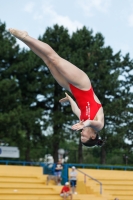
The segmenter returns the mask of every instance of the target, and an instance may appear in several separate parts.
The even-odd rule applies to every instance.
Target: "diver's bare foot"
[[[25,37],[29,35],[28,34],[26,31],[23,31],[19,30],[11,28],[10,27],[9,32],[17,38],[21,40],[24,40]]]

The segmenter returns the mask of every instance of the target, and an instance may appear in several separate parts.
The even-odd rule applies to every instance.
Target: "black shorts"
[[[77,181],[75,180],[70,180],[70,186],[72,187],[76,187],[76,185]]]

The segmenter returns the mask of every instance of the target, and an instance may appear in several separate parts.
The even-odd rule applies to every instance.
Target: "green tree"
[[[37,79],[37,75],[38,71],[36,72],[38,66],[36,61],[33,66],[33,62],[36,58],[35,56],[33,57],[30,56],[29,51],[22,49],[17,45],[15,38],[8,33],[5,29],[6,25],[1,23],[0,26],[0,35],[1,39],[0,42],[1,46],[0,53],[1,60],[0,65],[0,93],[2,98],[0,100],[1,111],[0,114],[0,123],[1,141],[8,144],[12,146],[18,146],[20,150],[21,156],[24,160],[31,161],[31,151],[35,149],[37,142],[41,145],[43,152],[44,145],[41,141],[46,141],[45,136],[42,135],[42,131],[40,123],[42,115],[42,109],[37,109],[34,105],[38,94],[39,84]]]
[[[94,90],[99,98],[104,108],[105,118],[105,127],[100,134],[102,138],[107,139],[106,143],[101,149],[101,163],[105,163],[106,152],[122,146],[126,143],[123,136],[125,135],[125,127],[127,127],[127,119],[132,113],[131,108],[129,112],[129,103],[132,101],[130,88],[132,83],[132,77],[130,73],[133,67],[133,63],[128,54],[122,58],[121,52],[114,54],[112,48],[109,46],[105,47],[104,38],[101,33],[97,33],[93,36],[93,31],[84,27],[80,30],[73,34],[71,42],[72,49],[72,53],[70,61],[81,68],[87,73],[91,80]]]
[[[105,114],[105,127],[100,134],[104,139],[107,138],[107,142],[101,149],[101,163],[105,163],[106,152],[113,150],[115,144],[117,148],[125,145],[124,135],[124,131],[126,124],[126,118],[130,114],[126,111],[131,101],[131,93],[129,89],[131,85],[131,76],[128,75],[132,69],[132,61],[129,57],[128,54],[124,57],[122,57],[121,52],[114,54],[112,48],[109,46],[105,47],[104,43],[104,39],[101,33],[97,33],[96,35],[93,35],[93,31],[88,29],[84,26],[82,30],[78,30],[70,37],[67,31],[62,27],[56,25],[52,28],[48,28],[46,32],[41,40],[47,43],[61,56],[76,65],[87,73],[91,80],[95,91],[97,95],[101,101],[103,105]],[[56,140],[56,144],[54,144],[54,150],[58,148],[61,139],[67,139],[71,138],[71,131],[69,130],[69,134],[67,138],[62,132],[62,131],[67,133],[65,127],[69,127],[76,121],[76,117],[72,114],[67,114],[71,112],[69,109],[64,107],[61,109],[58,101],[62,94],[63,89],[55,83],[54,87],[53,87],[56,92],[54,92],[55,98],[55,103],[53,107],[56,110],[52,110],[51,114],[53,115],[52,122],[54,128],[54,123],[58,123],[53,130],[53,144]],[[82,145],[83,144],[79,143],[79,162],[82,162]],[[125,79],[120,79],[121,75],[123,78],[125,70],[127,73]],[[56,121],[58,116],[61,116],[62,121]],[[63,116],[60,112],[65,112],[68,116]],[[77,134],[73,133],[73,137],[77,138]],[[125,126],[121,125],[125,123]],[[126,113],[126,117],[125,116],[125,111]]]
[[[5,29],[6,25],[5,24],[0,22],[0,97],[1,95],[0,102],[0,140],[5,143],[12,143],[12,142],[15,137],[19,138],[18,134],[18,130],[19,130],[21,126],[19,118],[19,113],[21,110],[20,101],[21,95],[18,84],[15,79],[10,73],[10,76],[8,70],[11,64],[11,63],[15,62],[17,55],[18,57],[19,47],[16,45],[15,47],[15,41]],[[11,47],[14,46],[14,48]]]
[[[59,101],[64,95],[65,90],[59,86],[53,78],[45,64],[42,60],[29,50],[21,49],[17,44],[15,38],[10,35],[5,29],[5,24],[0,24],[0,35],[1,39],[0,42],[1,46],[0,51],[1,60],[0,65],[0,80],[1,106],[0,121],[2,137],[5,140],[10,140],[11,143],[20,147],[22,154],[22,158],[27,160],[36,159],[43,156],[48,151],[53,155],[56,163],[58,156],[58,149],[64,145],[64,147],[75,142],[73,147],[79,163],[86,162],[90,159],[84,151],[84,149],[80,141],[80,134],[71,130],[71,125],[75,123],[77,119],[72,112],[70,106],[66,105],[62,106]],[[54,25],[53,28],[48,27],[43,35],[38,38],[47,43],[62,57],[68,60],[86,72],[91,79],[92,85],[104,108],[105,116],[105,128],[100,132],[100,136],[107,140],[104,146],[99,149],[95,148],[95,152],[101,159],[101,163],[106,163],[106,154],[115,155],[114,149],[122,149],[126,148],[128,152],[131,152],[132,144],[128,145],[125,141],[125,137],[132,140],[132,93],[130,89],[131,88],[133,76],[130,74],[133,67],[133,63],[128,54],[122,57],[121,52],[114,54],[112,48],[109,46],[105,47],[104,38],[101,33],[93,34],[93,31],[85,27],[75,32],[70,36],[67,29],[62,26]],[[99,159],[95,159],[94,162],[99,162]],[[36,156],[34,153],[36,148],[37,150]],[[115,156],[112,162],[117,158]],[[88,155],[94,151],[90,151]]]
[[[52,135],[51,140],[51,144],[52,154],[54,157],[55,163],[58,159],[58,151],[61,142],[67,140],[65,139],[70,139],[71,135],[70,125],[72,124],[71,120],[74,118],[75,120],[75,116],[71,113],[70,107],[62,107],[59,101],[65,94],[64,88],[58,85],[58,83],[54,80],[49,71],[45,66],[45,64],[43,64],[42,71],[45,77],[45,82],[43,82],[43,91],[41,94],[45,97],[42,101],[37,103],[37,106],[42,108],[44,109],[44,113],[43,114],[47,116],[44,121],[44,127],[46,128],[50,126],[52,129],[51,133]],[[67,59],[68,59],[69,55],[71,55],[70,47],[70,37],[68,33],[68,30],[63,27],[64,26],[58,27],[60,26],[56,25],[52,28],[48,28],[42,37],[39,37],[39,39],[47,43],[61,56]]]

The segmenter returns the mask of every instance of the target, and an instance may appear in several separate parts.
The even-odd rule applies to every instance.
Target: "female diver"
[[[94,92],[89,78],[86,73],[68,61],[62,58],[47,44],[39,40],[35,39],[28,35],[27,31],[22,31],[15,29],[10,28],[9,31],[10,33],[23,42],[38,56],[42,59],[49,69],[51,73],[57,82],[63,87],[71,93],[72,93],[76,100],[76,102],[65,92],[66,97],[60,100],[60,102],[64,102],[69,101],[73,112],[78,118],[79,122],[71,127],[74,130],[81,130],[81,142],[86,146],[96,146],[94,145],[100,146],[103,144],[103,140],[99,139],[98,131],[100,131],[104,126],[104,115],[103,108],[98,98]]]

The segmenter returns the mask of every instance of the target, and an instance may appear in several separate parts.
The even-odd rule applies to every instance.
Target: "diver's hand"
[[[69,101],[69,95],[66,93],[65,92],[66,95],[67,96],[59,100],[60,103],[64,103]]]
[[[76,131],[80,130],[84,128],[84,123],[83,122],[85,121],[79,121],[81,122],[74,124],[71,128],[73,129],[71,130],[76,130]]]

